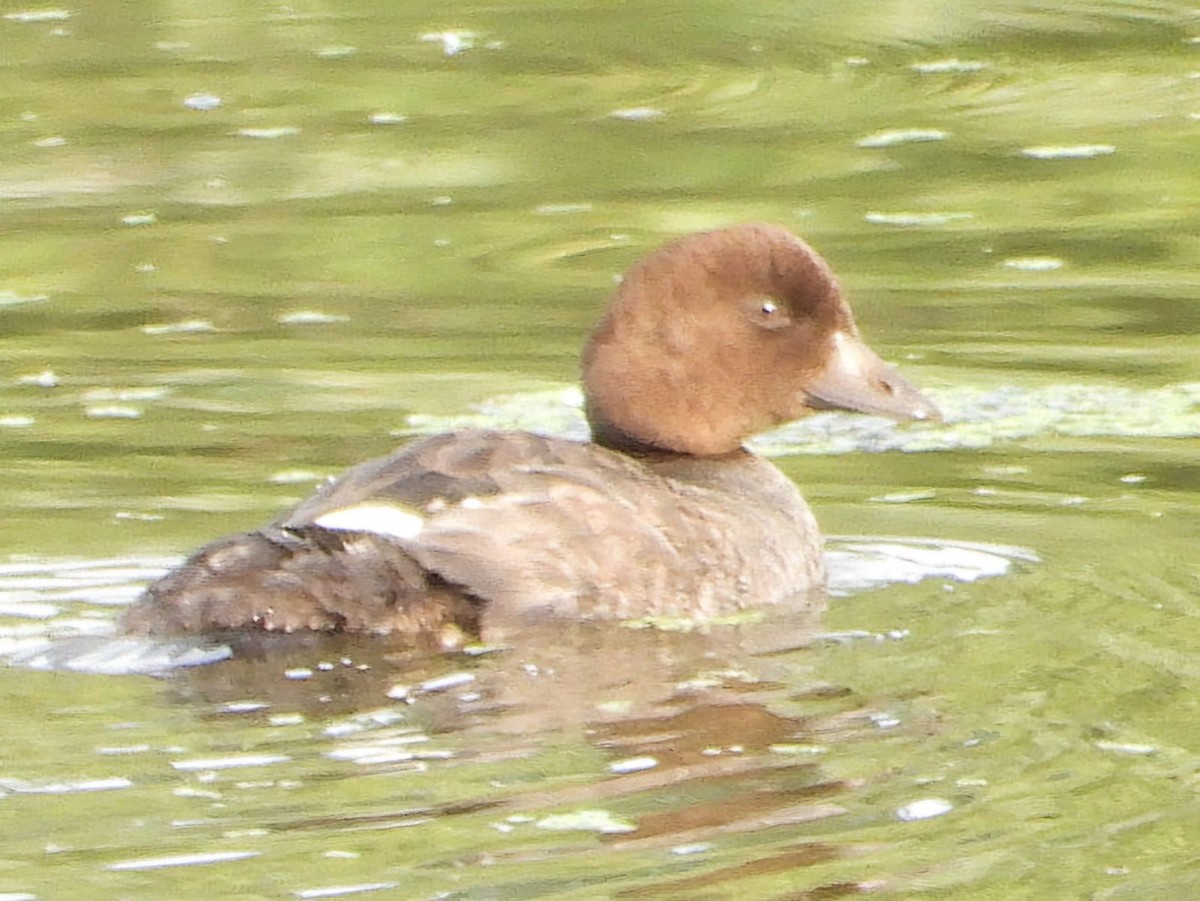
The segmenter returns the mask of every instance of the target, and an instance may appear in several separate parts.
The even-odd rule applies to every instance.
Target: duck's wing
[[[647,592],[662,594],[664,576],[699,565],[681,553],[678,542],[692,531],[687,524],[688,511],[668,483],[629,458],[593,445],[517,432],[470,430],[436,436],[353,468],[273,525],[300,535],[314,529],[375,534],[392,540],[430,573],[480,599],[512,611],[543,609],[562,614],[622,615],[647,612]]]

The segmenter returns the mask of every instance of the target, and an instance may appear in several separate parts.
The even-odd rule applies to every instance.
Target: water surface
[[[0,648],[27,660],[6,670],[0,775],[2,891],[13,897],[552,897],[833,898],[860,894],[968,898],[1185,898],[1200,893],[1198,516],[1200,387],[1195,148],[1200,126],[1200,19],[1190,5],[1166,2],[712,3],[355,4],[240,8],[142,3],[11,7],[0,17],[0,453]],[[947,410],[944,426],[906,428],[827,415],[763,438],[758,445],[801,485],[829,534],[837,593],[818,630],[775,633],[769,648],[751,626],[705,634],[585,627],[528,635],[521,646],[476,657],[414,658],[357,642],[280,648],[158,678],[35,668],[45,646],[96,647],[140,584],[208,538],[267,520],[327,475],[420,432],[466,420],[578,433],[576,350],[620,271],[648,249],[680,233],[754,218],[802,232],[840,272],[868,339]]]

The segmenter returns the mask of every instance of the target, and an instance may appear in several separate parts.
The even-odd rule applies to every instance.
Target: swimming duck
[[[677,617],[712,619],[757,606],[786,605],[801,611],[823,603],[822,539],[812,513],[793,482],[742,446],[749,436],[816,410],[837,409],[920,420],[937,418],[936,407],[864,344],[832,270],[808,244],[780,227],[746,224],[683,237],[651,253],[629,270],[587,342],[582,357],[585,410],[593,438],[587,443],[515,431],[465,429],[414,441],[389,455],[359,464],[265,527],[216,540],[152,585],[122,616],[125,633],[155,635],[244,631],[293,632],[303,630],[384,633],[406,642],[453,646],[478,632],[485,611],[584,618]]]

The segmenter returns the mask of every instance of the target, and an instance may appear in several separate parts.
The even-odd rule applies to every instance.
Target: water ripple
[[[108,865],[106,869],[110,871],[126,871],[149,870],[210,864],[244,860],[258,856],[262,853],[258,851],[214,851],[156,857],[148,857],[116,862]]]

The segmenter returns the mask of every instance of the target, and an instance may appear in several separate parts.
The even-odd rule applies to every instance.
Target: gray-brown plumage
[[[489,611],[593,617],[683,616],[709,619],[754,606],[787,604],[804,609],[821,603],[824,580],[820,531],[796,487],[771,465],[740,447],[750,434],[818,408],[835,407],[921,419],[937,415],[931,404],[864,345],[832,273],[811,248],[782,229],[754,224],[686,237],[655,252],[629,272],[584,351],[585,406],[595,441],[582,443],[519,432],[464,430],[420,440],[386,457],[360,464],[266,528],[218,540],[151,587],[125,614],[123,628],[138,634],[175,634],[240,629],[382,632],[445,647],[476,631]]]

